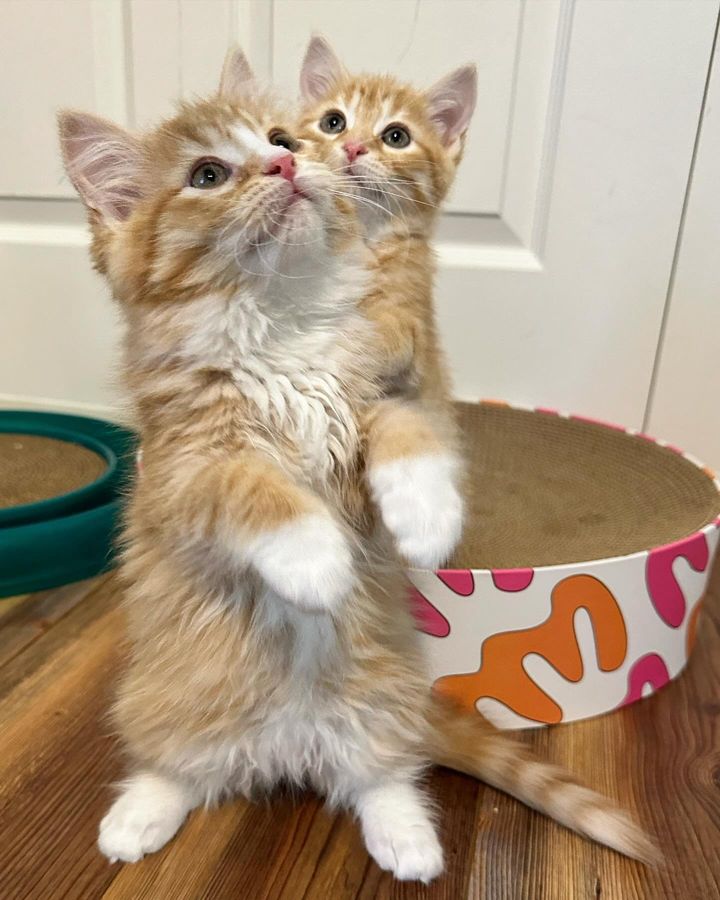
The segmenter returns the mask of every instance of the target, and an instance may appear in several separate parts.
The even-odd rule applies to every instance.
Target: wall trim
[[[6,410],[11,409],[67,413],[71,414],[102,418],[118,423],[124,423],[126,419],[120,406],[87,403],[62,399],[5,394],[0,393],[0,409]]]

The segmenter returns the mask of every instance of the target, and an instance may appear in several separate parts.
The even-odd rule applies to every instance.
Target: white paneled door
[[[0,402],[108,411],[116,402],[110,379],[117,335],[113,308],[85,258],[86,234],[80,209],[61,173],[54,134],[54,110],[69,105],[94,110],[139,128],[170,111],[172,98],[211,91],[227,44],[241,42],[261,75],[272,79],[288,97],[296,96],[298,64],[311,31],[323,31],[353,71],[389,70],[424,86],[469,59],[479,66],[480,97],[465,160],[439,232],[438,311],[460,398],[492,396],[529,404],[560,407],[640,427],[645,416],[710,63],[720,0],[83,0],[1,0],[3,21],[0,37],[0,253],[3,323],[0,332]]]

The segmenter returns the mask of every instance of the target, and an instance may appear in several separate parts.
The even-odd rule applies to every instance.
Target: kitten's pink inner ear
[[[300,86],[302,98],[307,101],[317,101],[328,95],[345,74],[344,68],[327,41],[319,35],[315,35],[311,39],[306,51],[300,74]]]
[[[66,171],[84,203],[106,220],[120,221],[127,218],[141,195],[143,157],[139,140],[121,128],[94,115],[75,112],[64,112],[59,115],[60,142]]]
[[[229,100],[241,100],[257,88],[254,74],[244,53],[238,46],[229,50],[226,56],[221,76],[219,92],[222,97]]]
[[[477,75],[475,66],[467,65],[456,70],[444,78],[426,92],[429,118],[438,131],[444,144],[448,147],[466,132],[476,105],[477,89]]]

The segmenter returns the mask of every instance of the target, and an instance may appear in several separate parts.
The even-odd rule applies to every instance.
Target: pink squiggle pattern
[[[654,693],[670,681],[669,671],[663,659],[657,653],[648,653],[633,664],[628,673],[628,692],[618,707],[622,707],[631,704],[643,698],[643,689],[646,685],[650,685]]]
[[[409,593],[410,594],[411,610],[415,619],[418,630],[435,637],[445,638],[450,634],[450,625],[447,619],[427,599],[417,588],[411,586]]]
[[[473,574],[471,570],[441,570],[436,573],[439,580],[455,593],[465,597],[469,596],[474,592],[475,586]]]
[[[493,582],[496,588],[505,592],[519,592],[525,590],[532,582],[534,575],[534,570],[531,568],[523,569],[494,569],[491,573]]]
[[[684,558],[696,572],[704,572],[709,562],[709,547],[704,533],[700,532],[689,538],[651,551],[648,556],[646,567],[646,580],[649,596],[660,618],[668,625],[675,628],[679,627],[684,620],[687,606],[685,598],[673,571],[673,564],[680,557]]]

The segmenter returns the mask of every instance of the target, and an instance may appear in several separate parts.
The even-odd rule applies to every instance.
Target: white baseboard
[[[121,407],[87,403],[62,399],[13,395],[0,393],[0,409],[11,409],[67,413],[107,419],[113,422],[122,423],[124,419]]]

